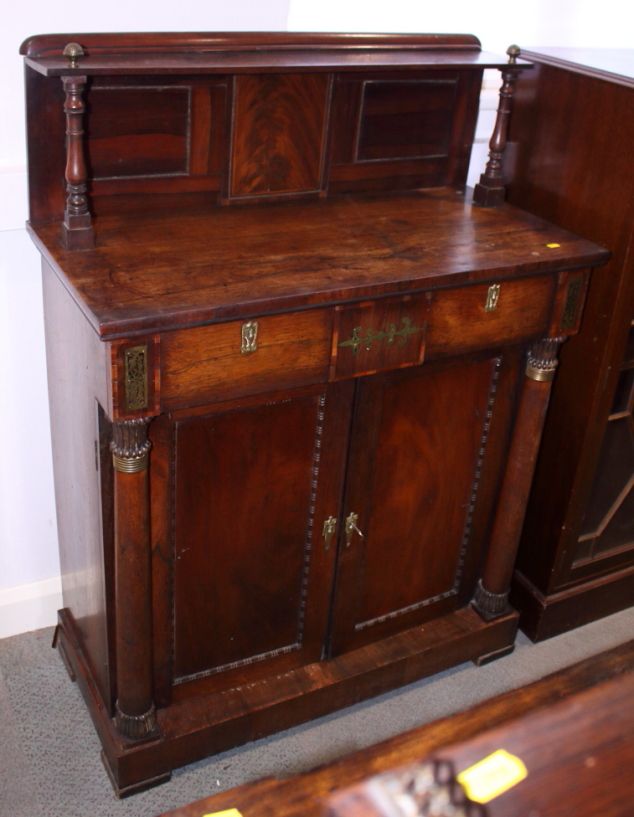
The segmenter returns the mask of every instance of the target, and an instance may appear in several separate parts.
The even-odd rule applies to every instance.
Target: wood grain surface
[[[320,185],[326,114],[330,79],[328,74],[293,74],[257,75],[236,77],[234,109],[231,196],[236,197],[282,193],[316,191]]]
[[[219,209],[198,214],[153,214],[147,218],[111,217],[100,219],[96,249],[80,253],[67,252],[61,247],[58,224],[31,225],[35,241],[66,282],[69,289],[103,338],[136,331],[164,328],[391,293],[494,279],[498,275],[509,277],[567,267],[586,267],[606,261],[608,251],[509,205],[493,211],[475,207],[452,188],[382,197],[340,197],[332,200]]]
[[[474,503],[474,480],[496,360],[487,359],[433,372],[421,367],[361,380],[356,403],[344,513],[356,512],[361,533],[353,535],[350,547],[341,547],[334,601],[332,653],[336,655],[426,621],[458,607],[458,590],[463,580],[461,559],[470,541],[468,520]]]

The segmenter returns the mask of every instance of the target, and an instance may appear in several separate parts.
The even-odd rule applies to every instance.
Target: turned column
[[[529,353],[523,387],[491,538],[482,577],[478,583],[472,604],[481,616],[487,620],[503,614],[507,611],[511,580],[534,472],[553,379],[558,362],[557,353],[564,337],[540,340],[533,344]]]
[[[88,206],[87,189],[87,175],[84,151],[84,133],[83,126],[85,111],[85,103],[83,97],[87,81],[87,76],[62,76],[62,82],[66,96],[64,107],[66,119],[66,144],[67,158],[65,174],[67,185],[67,198],[62,227],[62,240],[65,248],[71,250],[82,250],[94,248],[94,235]],[[64,53],[69,59],[69,67],[76,69],[79,57],[84,55],[80,45],[72,43],[65,47]]]
[[[508,129],[516,80],[521,72],[521,68],[515,67],[520,51],[519,46],[513,45],[506,50],[509,57],[509,67],[501,70],[503,80],[499,95],[499,102],[495,126],[489,144],[489,159],[485,169],[474,189],[473,202],[481,206],[491,207],[500,205],[504,202],[505,194],[502,161],[503,154],[507,143]]]
[[[115,478],[114,501],[115,525],[115,597],[116,619],[117,686],[118,696],[116,706],[115,723],[119,731],[128,738],[139,739],[152,732],[156,725],[156,714],[153,701],[151,595],[151,559],[149,517],[149,492],[148,465],[150,445],[148,438],[148,424],[151,418],[142,418],[114,423],[111,447]]]

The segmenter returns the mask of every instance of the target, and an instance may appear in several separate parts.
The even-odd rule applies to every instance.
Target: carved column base
[[[484,588],[481,578],[478,582],[474,597],[472,601],[472,605],[476,612],[486,621],[499,617],[507,613],[511,609],[508,600],[510,591],[500,594],[492,593]]]
[[[155,706],[153,704],[149,711],[142,715],[138,716],[132,716],[122,713],[117,700],[115,708],[115,725],[118,731],[124,736],[133,740],[138,740],[151,734],[157,728],[157,723]]]

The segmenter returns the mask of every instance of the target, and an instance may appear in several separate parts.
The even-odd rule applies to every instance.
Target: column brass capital
[[[526,367],[526,376],[536,381],[547,382],[554,380],[556,369],[558,365],[557,355],[560,345],[567,339],[564,337],[551,338],[543,339],[533,344],[530,349]]]
[[[113,457],[113,465],[118,472],[130,474],[141,472],[148,467],[151,444],[147,437],[148,431],[148,425],[152,418],[140,418],[113,423],[113,440],[110,446]]]

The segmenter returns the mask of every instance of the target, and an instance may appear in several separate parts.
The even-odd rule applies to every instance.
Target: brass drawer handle
[[[242,336],[241,351],[243,355],[257,351],[258,322],[254,321],[249,321],[242,325],[241,336]]]
[[[373,342],[380,342],[385,340],[387,345],[391,345],[396,341],[399,347],[404,346],[409,336],[417,333],[423,331],[422,328],[411,326],[411,319],[407,317],[402,318],[403,327],[397,330],[395,324],[390,324],[387,331],[382,330],[376,333],[370,328],[366,331],[365,337],[361,335],[362,327],[354,327],[352,338],[338,344],[339,347],[351,346],[353,355],[358,355],[360,346],[365,345],[366,350],[370,350]]]
[[[324,521],[323,530],[322,534],[324,538],[325,544],[325,551],[329,550],[332,538],[335,532],[337,524],[337,520],[331,516]]]
[[[358,533],[363,538],[365,537],[357,526],[358,518],[358,513],[351,512],[347,518],[345,523],[346,541],[346,547],[350,547],[352,541],[352,537],[354,532]]]

